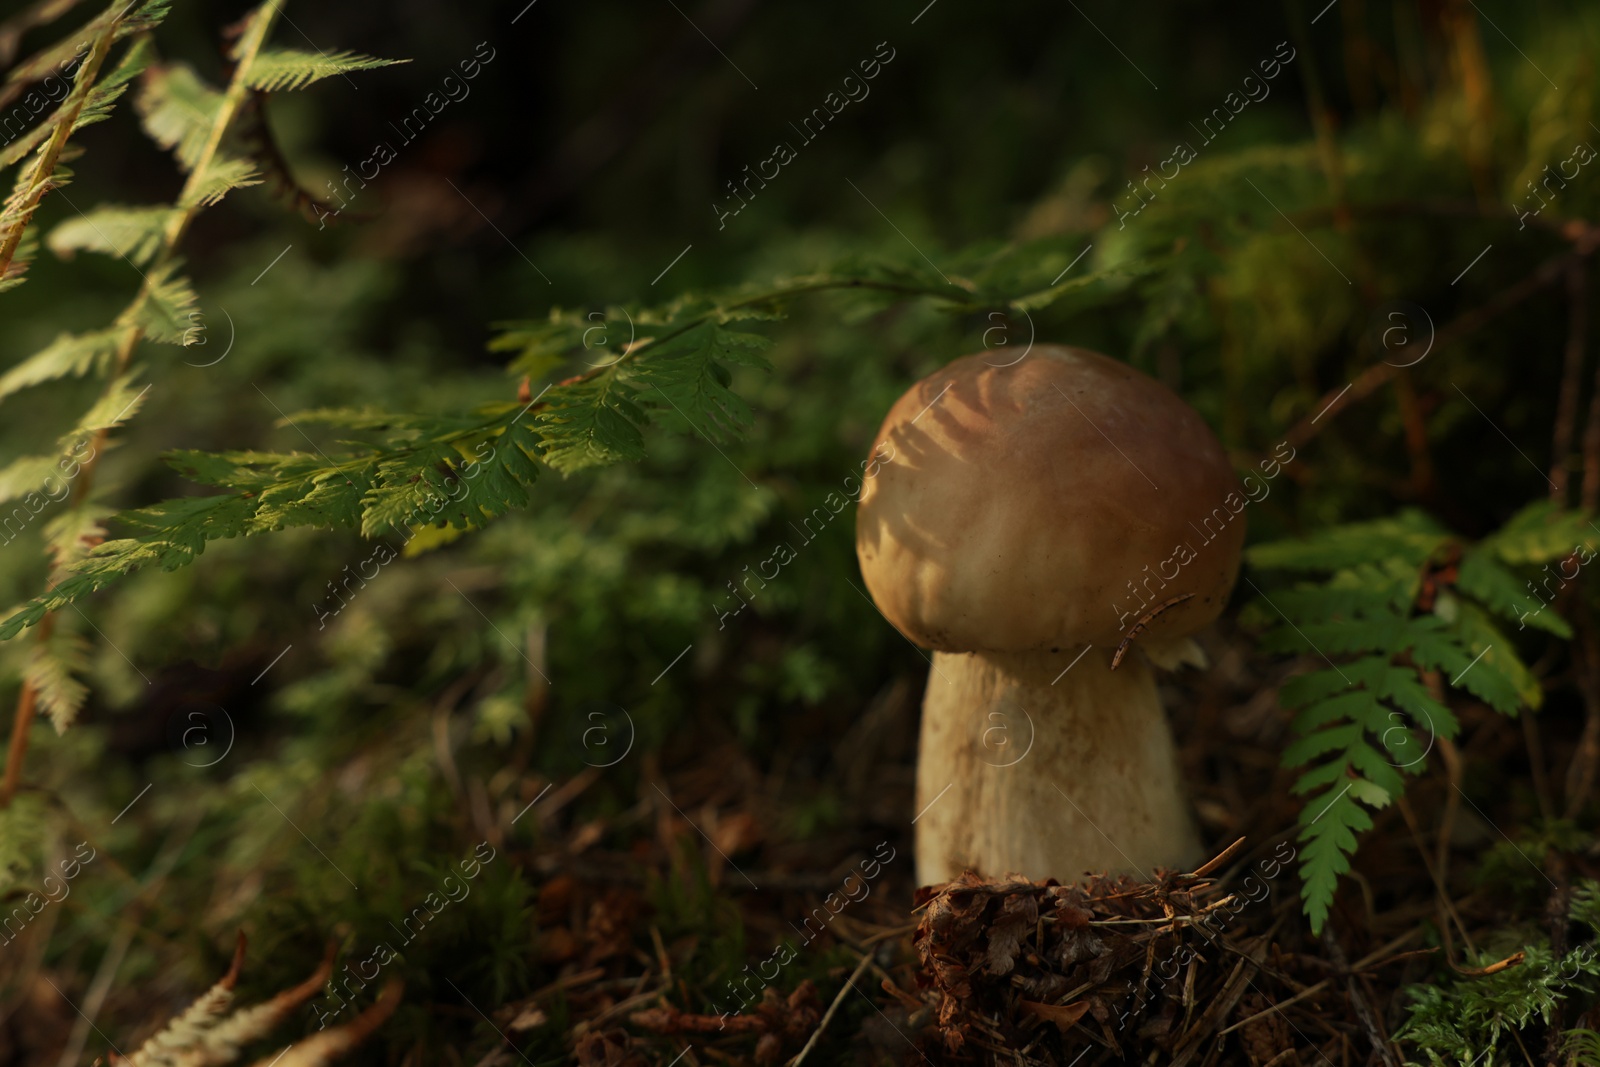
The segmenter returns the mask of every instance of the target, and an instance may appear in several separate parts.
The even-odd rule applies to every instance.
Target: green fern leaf
[[[75,720],[87,697],[87,687],[76,678],[87,669],[87,644],[80,636],[67,632],[59,625],[48,640],[36,644],[31,650],[24,678],[37,694],[38,705],[49,717],[58,734],[64,733]]]
[[[1505,689],[1515,694],[1519,705],[1537,710],[1543,704],[1543,688],[1519,656],[1511,639],[1500,630],[1488,613],[1469,602],[1461,602],[1452,627],[1464,647],[1475,656],[1483,654],[1473,672],[1485,670],[1499,676]],[[1506,714],[1516,714],[1514,708]],[[1501,704],[1492,704],[1499,710]]]
[[[654,388],[674,413],[683,419],[696,433],[719,444],[737,435],[752,420],[747,404],[729,389],[730,376],[724,364],[730,363],[770,370],[770,364],[757,353],[771,345],[771,340],[755,333],[728,331],[715,322],[706,322],[651,350],[648,357],[635,364],[631,378],[645,386]]]
[[[1492,651],[1486,646],[1474,649],[1463,643],[1460,633],[1435,616],[1406,620],[1410,638],[1407,651],[1422,668],[1440,670],[1451,686],[1471,692],[1503,714],[1515,716],[1521,703],[1516,688],[1501,670],[1483,670],[1483,665]]]
[[[180,450],[166,453],[162,459],[176,471],[192,481],[224,488],[259,491],[279,481],[277,472],[302,456],[292,453],[239,452],[212,453]]]
[[[170,63],[157,67],[144,78],[134,105],[147,134],[160,146],[173,152],[183,169],[190,170],[197,164],[210,138],[223,102],[223,94],[207,85],[184,63]]]
[[[1527,585],[1495,561],[1493,549],[1487,545],[1481,545],[1464,553],[1459,569],[1457,584],[1460,590],[1496,614],[1519,623],[1519,627],[1532,626],[1565,639],[1572,639],[1571,626],[1555,612],[1548,601],[1528,595]]]
[[[146,339],[160,343],[184,344],[190,340],[198,298],[189,279],[180,272],[180,263],[167,262],[147,276],[148,296],[140,308],[137,321],[139,329]]]
[[[644,456],[643,439],[638,426],[646,421],[645,413],[636,402],[637,391],[621,379],[617,370],[612,367],[589,381],[551,388],[547,394],[546,408],[533,420],[539,432],[543,460],[554,469],[566,473],[589,467],[640,459]]]
[[[153,29],[166,17],[170,10],[170,0],[150,0],[132,5],[126,0],[114,0],[101,13],[50,45],[40,49],[7,72],[5,80],[9,84],[36,83],[63,69],[78,55],[86,51],[95,39],[115,23],[111,31],[112,42]],[[0,166],[10,165],[27,153],[13,157],[0,155]],[[44,138],[54,127],[54,123],[47,122],[34,130],[44,129]]]
[[[1280,542],[1255,546],[1246,552],[1249,564],[1262,569],[1284,569],[1318,572],[1330,572],[1365,563],[1399,560],[1414,568],[1419,567],[1450,538],[1448,533],[1419,511],[1407,510],[1392,518],[1335,527],[1303,540]]]
[[[105,533],[103,522],[112,511],[108,508],[86,503],[79,503],[49,520],[43,528],[47,551],[53,563],[58,569],[65,570],[74,566],[85,557],[90,550],[104,539]]]
[[[27,271],[37,257],[39,246],[37,227],[30,223],[25,227],[11,261],[0,275],[0,294],[19,286],[26,280]]]
[[[66,377],[81,377],[89,373],[104,373],[111,365],[123,333],[119,328],[109,328],[82,334],[61,334],[50,344],[0,375],[0,398],[41,383]]]
[[[294,526],[359,526],[367,535],[414,525],[479,526],[529,501],[527,490],[538,477],[542,434],[519,405],[494,405],[466,429],[459,418],[356,415],[366,425],[404,426],[396,440],[335,461],[320,453],[173,453],[166,458],[174,468],[194,479],[233,490],[217,496],[181,498],[114,515],[111,520],[128,534],[95,546],[103,513],[94,511],[81,522],[47,531],[70,565],[61,581],[0,623],[1,641],[135,570],[155,564],[172,570],[192,562],[212,539],[242,536]],[[131,380],[123,378],[96,407],[108,411],[131,392]],[[106,423],[96,416],[84,419],[84,426]]]
[[[363,459],[332,467],[319,455],[291,454],[275,470],[276,481],[258,492],[259,509],[247,524],[246,532],[251,533],[305,526],[324,528],[355,524],[361,513],[362,501],[376,483],[376,459]]]
[[[209,161],[197,182],[190,186],[179,202],[180,207],[210,207],[220,202],[227,193],[235,189],[261,184],[260,172],[249,159],[232,157],[219,153]]]
[[[1600,532],[1585,513],[1564,510],[1554,502],[1547,499],[1538,501],[1522,509],[1498,531],[1481,542],[1482,548],[1509,564],[1539,564],[1563,558],[1583,547],[1592,554],[1600,541]]]
[[[58,480],[61,472],[58,466],[59,457],[54,455],[37,455],[16,459],[0,470],[0,502],[24,498],[30,495],[44,496],[47,479],[54,478]]]
[[[121,376],[109,385],[103,393],[62,440],[64,446],[68,447],[95,434],[112,428],[125,422],[137,412],[150,386],[136,388],[136,370]]]
[[[125,92],[129,83],[147,69],[155,59],[154,48],[148,37],[139,37],[129,48],[113,71],[98,82],[90,92],[73,126],[73,132],[111,117],[117,102]]]
[[[422,521],[430,504],[447,499],[461,476],[456,467],[462,457],[449,442],[429,442],[420,446],[415,453],[380,464],[370,487],[361,499],[363,534],[368,536]],[[463,513],[462,521],[451,524],[460,526],[469,525]]]
[[[619,309],[611,309],[595,317],[557,307],[550,309],[547,321],[524,323],[501,323],[496,326],[502,330],[488,345],[490,351],[518,353],[507,366],[508,373],[538,381],[559,366],[575,349],[589,353],[588,363],[601,367],[619,357],[628,338],[611,338],[612,322],[628,321]]]
[[[116,519],[135,528],[136,536],[104,542],[88,553],[75,569],[46,593],[30,601],[0,624],[0,640],[8,640],[27,627],[37,625],[45,616],[74,603],[132,571],[153,564],[171,570],[187,565],[203,552],[206,541],[247,533],[247,524],[258,508],[255,500],[231,494],[226,496],[172,500],[118,515]]]
[[[137,267],[146,266],[161,249],[166,229],[178,210],[170,207],[132,207],[100,205],[86,214],[80,214],[57,225],[46,238],[46,245],[58,256],[69,259],[76,251],[84,250],[122,257]]]
[[[1160,265],[1154,260],[1130,261],[1110,268],[1070,278],[1057,284],[1010,301],[1010,306],[1026,312],[1048,308],[1057,313],[1068,314],[1102,305],[1129,288],[1134,281],[1155,271]]]
[[[388,66],[408,61],[375,58],[348,51],[327,52],[311,52],[289,49],[264,50],[255,57],[247,72],[246,83],[253,89],[270,92],[302,89],[324,78]]]
[[[1317,815],[1301,829],[1299,855],[1303,884],[1302,894],[1305,912],[1309,917],[1313,930],[1320,931],[1328,916],[1339,877],[1349,870],[1351,856],[1356,848],[1356,835],[1372,828],[1371,818],[1345,788],[1317,808]]]

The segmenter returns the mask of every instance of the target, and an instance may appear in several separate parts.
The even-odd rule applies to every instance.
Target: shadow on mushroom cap
[[[1192,597],[1159,613],[1142,637],[1163,641],[1191,634],[1218,616],[1235,579],[1245,532],[1240,485],[1220,443],[1196,411],[1171,391],[1125,363],[1082,349],[1037,344],[1027,358],[1011,366],[992,365],[986,352],[962,357],[911,387],[890,410],[873,446],[885,462],[863,488],[857,518],[857,552],[868,588],[888,620],[918,645],[951,652],[1021,652],[1092,644],[1114,647],[1145,611],[1188,592]]]

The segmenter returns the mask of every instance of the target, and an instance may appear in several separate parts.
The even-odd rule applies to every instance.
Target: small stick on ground
[[[1454,923],[1468,947],[1469,951],[1476,952],[1471,936],[1448,894],[1447,888],[1441,879],[1424,845],[1416,818],[1407,799],[1402,797],[1397,800],[1397,805],[1407,825],[1420,857],[1434,885],[1440,906]]]
[[[869,951],[862,956],[855,970],[847,980],[819,1022],[818,1026],[799,1053],[788,1063],[786,1067],[798,1067],[817,1044],[832,1018],[837,1011],[846,995],[864,971],[872,959],[873,953]]]
[[[1554,426],[1550,482],[1552,499],[1563,506],[1567,504],[1571,459],[1582,380],[1586,308],[1583,301],[1584,266],[1582,260],[1576,260],[1567,272],[1569,307],[1569,328]]]
[[[1566,800],[1565,816],[1570,819],[1576,817],[1588,801],[1595,783],[1597,769],[1600,765],[1600,645],[1584,598],[1580,597],[1574,601],[1576,638],[1574,644],[1575,674],[1585,709],[1585,724],[1575,752],[1568,767],[1565,784]]]

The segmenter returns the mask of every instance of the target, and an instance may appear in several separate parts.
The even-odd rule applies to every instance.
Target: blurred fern
[[[1001,289],[996,278],[1015,285],[1016,260],[1027,260],[1038,274],[1055,264],[1035,249],[1020,248],[985,258],[960,286],[919,268],[852,261],[828,272],[707,296],[685,296],[661,306],[626,311],[638,334],[617,354],[596,362],[585,340],[596,324],[580,312],[555,309],[543,322],[508,324],[490,347],[515,353],[509,371],[526,379],[545,377],[570,360],[589,368],[543,388],[524,403],[495,403],[461,414],[392,414],[345,408],[308,412],[284,418],[297,428],[315,422],[378,435],[378,440],[343,453],[174,453],[167,462],[194,481],[233,491],[227,494],[165,501],[110,517],[129,534],[97,545],[59,574],[49,589],[0,623],[0,640],[8,639],[132,571],[154,563],[171,570],[193,562],[208,541],[294,527],[356,526],[367,537],[422,525],[471,530],[531,501],[527,493],[545,466],[565,474],[643,457],[643,428],[656,419],[719,444],[739,434],[752,420],[748,406],[732,389],[731,366],[763,369],[767,336],[729,327],[731,323],[779,321],[793,301],[824,290],[849,294],[859,312],[910,298],[929,299],[955,315],[996,307],[1022,309],[1117,291],[1144,268],[1122,267],[1039,288]],[[51,346],[63,363],[93,363],[93,346],[60,341]]]
[[[330,57],[264,49],[279,8],[278,0],[262,3],[243,20],[228,55],[235,66],[225,90],[212,89],[182,63],[158,61],[150,33],[168,13],[168,0],[119,1],[99,16],[17,67],[8,77],[8,88],[46,77],[52,71],[76,64],[73,90],[52,114],[0,152],[0,168],[27,159],[0,217],[0,289],[15,287],[37,242],[31,232],[32,218],[43,196],[69,182],[67,139],[85,125],[108,118],[133,79],[141,78],[136,109],[150,138],[173,153],[186,179],[173,205],[97,205],[56,226],[43,242],[59,257],[88,250],[122,258],[140,274],[141,285],[110,327],[60,337],[0,377],[0,399],[38,384],[95,373],[106,383],[99,396],[49,452],[22,457],[0,470],[0,505],[20,499],[27,519],[43,510],[43,495],[71,497],[65,512],[43,525],[51,567],[48,588],[56,590],[104,537],[103,511],[88,503],[95,467],[110,432],[137,413],[147,390],[133,361],[140,343],[187,344],[198,298],[176,251],[195,216],[234,190],[260,183],[257,167],[238,144],[237,124],[257,90],[302,87],[331,74],[386,65],[389,61],[343,53]],[[74,676],[82,669],[83,643],[41,611],[39,637],[25,672],[0,800],[7,804],[18,783],[29,723],[41,707],[60,732],[73,721],[87,693]],[[124,39],[131,39],[111,73],[99,75],[112,49]]]
[[[1529,595],[1512,567],[1561,560],[1600,543],[1600,535],[1580,513],[1561,512],[1543,500],[1522,510],[1498,532],[1474,545],[1465,542],[1417,511],[1405,511],[1390,519],[1334,527],[1304,540],[1258,545],[1247,552],[1248,561],[1260,570],[1308,573],[1323,576],[1266,595],[1250,611],[1259,620],[1277,623],[1262,639],[1266,650],[1320,658],[1327,667],[1293,677],[1280,690],[1280,703],[1296,713],[1283,763],[1303,769],[1293,789],[1307,798],[1300,817],[1302,898],[1315,931],[1325,924],[1339,876],[1347,872],[1360,833],[1372,827],[1369,811],[1384,808],[1404,793],[1406,774],[1420,774],[1434,739],[1453,740],[1460,725],[1444,700],[1445,686],[1465,691],[1506,716],[1539,707],[1543,693],[1501,625],[1510,621],[1568,639],[1571,629],[1545,602]]]
[[[236,985],[242,969],[246,938],[240,933],[232,965],[226,975],[126,1058],[113,1051],[109,1059],[113,1067],[194,1067],[198,1065],[226,1065],[237,1061],[244,1047],[267,1036],[328,983],[334,967],[331,954],[307,980],[257,1005],[233,1010]],[[256,1067],[322,1067],[358,1045],[393,1013],[398,1003],[404,986],[397,980],[389,981],[372,1006],[348,1023],[321,1031],[292,1044],[275,1057],[259,1060]]]

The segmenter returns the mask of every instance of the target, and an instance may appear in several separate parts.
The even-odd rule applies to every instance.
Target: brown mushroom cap
[[[990,361],[990,352],[960,358],[910,388],[888,413],[874,444],[877,473],[865,481],[857,514],[857,552],[866,584],[887,619],[917,644],[946,652],[1021,652],[1083,645],[1116,646],[1146,613],[1187,592],[1193,596],[1156,614],[1139,639],[1168,640],[1189,635],[1217,617],[1235,580],[1245,531],[1245,497],[1221,445],[1199,414],[1167,388],[1122,362],[1083,349],[1039,345],[1013,366]]]

